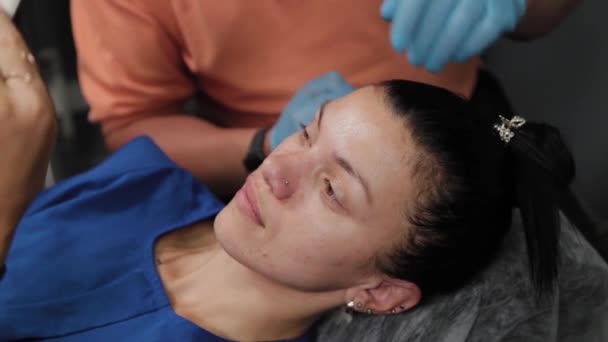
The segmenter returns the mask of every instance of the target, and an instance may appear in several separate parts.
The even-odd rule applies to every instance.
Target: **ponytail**
[[[538,298],[544,293],[552,294],[558,273],[559,255],[560,209],[592,244],[598,240],[589,237],[596,232],[593,224],[568,187],[575,177],[575,163],[558,130],[550,125],[530,122],[522,126],[507,145],[510,153],[515,186],[515,204],[520,210],[525,233],[532,281],[536,284]]]
[[[520,211],[524,228],[530,265],[531,278],[536,285],[537,293],[551,293],[558,273],[559,238],[560,222],[558,196],[559,190],[567,187],[574,177],[574,162],[558,131],[554,128],[547,125],[534,123],[527,123],[518,131],[513,139],[509,142],[508,147],[512,153],[512,163],[515,182],[515,193],[516,205]]]
[[[378,268],[387,275],[416,283],[426,297],[451,291],[465,284],[494,258],[501,242],[511,227],[514,206],[519,208],[525,233],[531,276],[538,298],[553,292],[558,275],[559,264],[560,210],[575,225],[597,250],[596,229],[568,187],[576,175],[573,158],[557,129],[545,124],[527,122],[518,116],[508,120],[479,110],[468,101],[444,89],[411,81],[393,80],[379,84],[385,95],[386,105],[404,122],[420,156],[415,162],[413,176],[418,193],[413,199],[408,197],[404,215],[408,229],[407,237],[394,248],[378,257]]]

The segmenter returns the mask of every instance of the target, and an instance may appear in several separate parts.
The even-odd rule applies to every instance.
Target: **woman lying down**
[[[1,187],[0,259],[7,267],[0,285],[0,340],[105,341],[238,341],[308,340],[313,326],[323,313],[341,306],[372,315],[399,315],[434,295],[458,289],[489,262],[509,228],[513,207],[521,208],[529,241],[533,277],[540,293],[551,288],[556,277],[557,205],[554,194],[567,186],[573,175],[572,159],[554,128],[514,118],[480,117],[462,98],[439,88],[407,81],[389,81],[365,87],[321,107],[314,121],[284,141],[249,178],[230,203],[224,206],[202,183],[168,159],[149,138],[137,138],[98,167],[39,194],[35,200],[32,179],[42,180],[54,129],[53,110],[42,83],[20,39],[12,49],[2,49],[0,61],[3,80],[0,84],[0,135]]]

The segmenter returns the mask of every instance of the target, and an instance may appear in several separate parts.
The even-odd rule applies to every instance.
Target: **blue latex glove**
[[[286,138],[301,129],[300,124],[307,124],[311,122],[322,103],[326,101],[342,97],[348,94],[354,90],[340,74],[336,72],[330,72],[307,83],[299,89],[287,105],[275,125],[270,132],[271,146],[273,150]]]
[[[394,48],[400,52],[407,50],[410,63],[414,65],[423,65],[432,72],[437,72],[444,68],[449,61],[461,62],[481,52],[500,37],[503,33],[513,31],[525,13],[527,0],[384,0],[381,9],[381,14],[383,18],[392,22],[391,33],[391,42]]]

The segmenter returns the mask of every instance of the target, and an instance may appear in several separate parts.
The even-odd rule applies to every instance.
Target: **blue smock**
[[[173,311],[156,269],[154,258],[154,243],[161,235],[205,219],[212,219],[224,206],[203,184],[173,162],[148,138],[138,138],[124,147],[95,169],[65,181],[41,194],[28,210],[17,228],[7,260],[7,272],[0,284],[0,341],[28,339],[58,341],[130,341],[226,341],[179,316]],[[301,337],[298,341],[305,341],[307,337]]]

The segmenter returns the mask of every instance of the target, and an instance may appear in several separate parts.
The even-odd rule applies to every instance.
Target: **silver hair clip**
[[[526,123],[525,119],[521,117],[516,115],[510,120],[504,117],[499,115],[499,118],[501,122],[494,125],[494,129],[496,129],[498,133],[500,138],[503,142],[507,143],[515,136],[514,130],[520,128]]]

